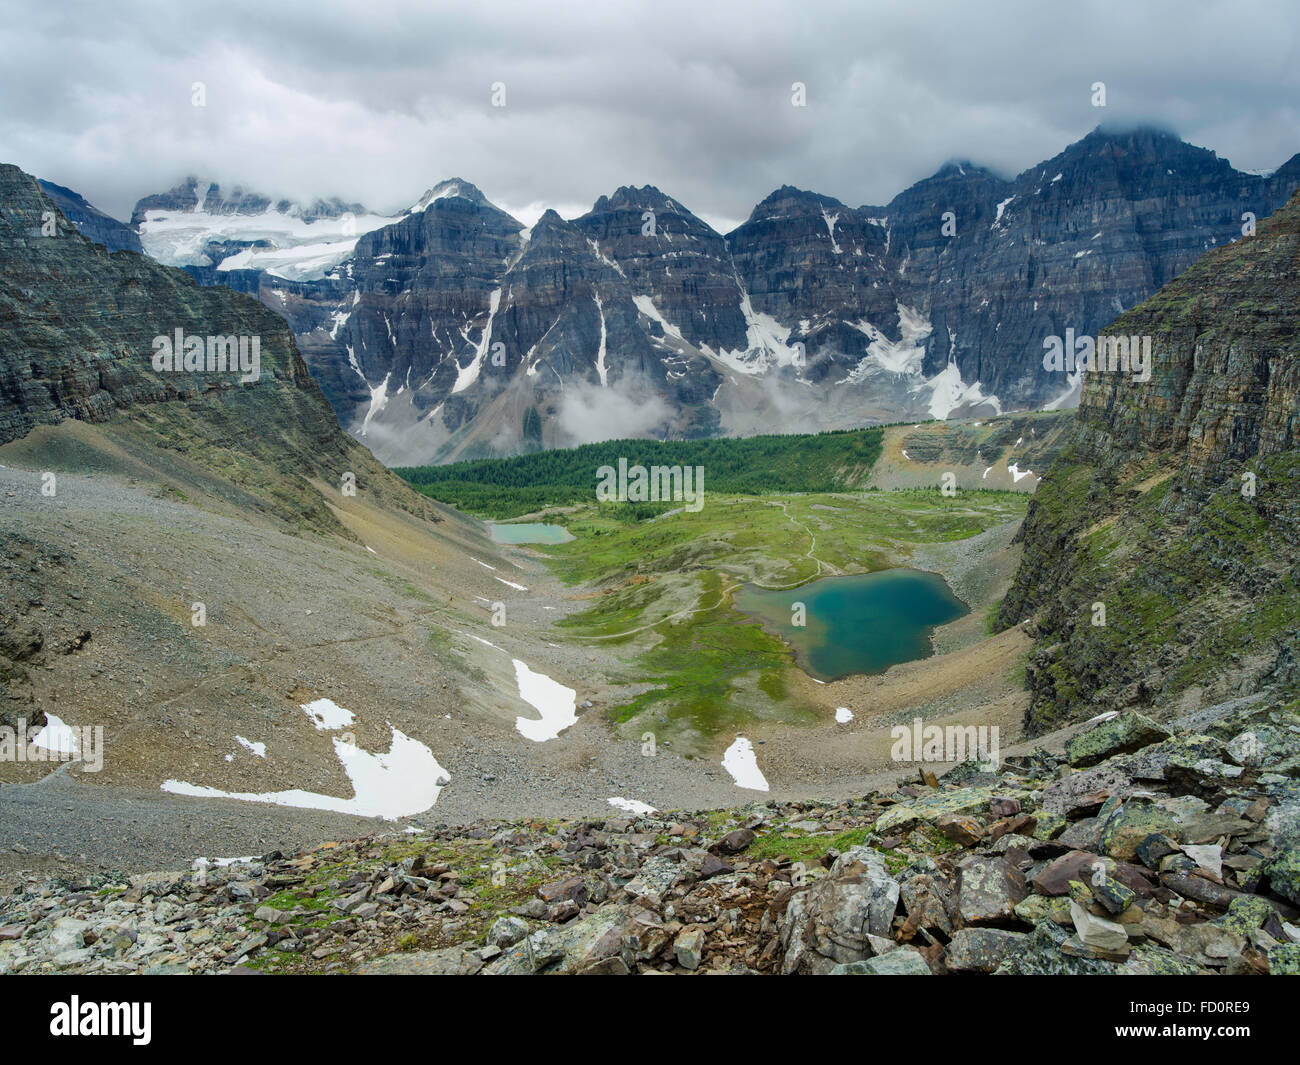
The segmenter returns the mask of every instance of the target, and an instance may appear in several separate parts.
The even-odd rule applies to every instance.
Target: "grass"
[[[551,866],[563,862],[558,856],[542,856],[536,867],[523,863],[497,872],[492,865],[500,856],[491,841],[462,838],[438,841],[415,838],[395,841],[362,854],[342,848],[315,852],[318,859],[299,884],[284,888],[259,904],[283,911],[305,911],[282,921],[300,930],[322,929],[351,918],[331,905],[351,892],[338,886],[357,875],[365,877],[412,857],[423,856],[426,865],[446,864],[458,874],[458,898],[467,903],[467,912],[456,916],[456,929],[444,935],[441,920],[415,930],[404,927],[383,928],[367,946],[367,952],[375,956],[391,952],[431,949],[475,939],[482,942],[492,921],[504,910],[533,896],[551,874]],[[322,971],[341,956],[314,959],[309,952],[283,950],[277,946],[264,949],[248,963],[264,972],[303,973]],[[250,931],[271,926],[250,921]]]
[[[752,860],[777,859],[808,862],[817,860],[832,848],[842,852],[862,844],[871,834],[871,826],[861,826],[833,835],[810,835],[801,831],[779,830],[770,832],[758,837],[746,852],[746,857]]]
[[[790,648],[731,606],[732,592],[747,580],[769,587],[788,587],[831,574],[865,573],[909,563],[916,545],[961,540],[1022,516],[1028,500],[1021,492],[969,491],[949,499],[936,490],[911,489],[902,491],[790,495],[760,499],[741,496],[710,496],[703,509],[654,520],[636,520],[625,512],[588,504],[559,518],[577,538],[572,542],[539,548],[563,581],[600,588],[588,609],[557,624],[558,636],[620,648],[626,668],[617,681],[650,685],[649,689],[610,710],[610,718],[631,730],[650,730],[684,755],[703,755],[727,736],[758,720],[805,723],[817,720],[817,711],[791,695],[790,670],[797,668]]]
[[[1300,459],[1285,453],[1249,465],[1259,480],[1255,497],[1242,496],[1238,479],[1230,478],[1208,497],[1187,508],[1175,496],[1180,477],[1155,478],[1156,468],[1123,469],[1116,484],[1103,485],[1082,467],[1061,466],[1040,488],[1029,525],[1045,530],[1048,545],[1076,535],[1068,573],[1044,616],[1048,630],[1061,634],[1059,640],[1033,658],[1030,678],[1038,694],[1030,721],[1040,731],[1091,710],[1096,694],[1140,681],[1164,699],[1229,678],[1249,659],[1274,657],[1278,642],[1300,628],[1300,594],[1294,569],[1296,516],[1293,487],[1300,474]],[[1089,611],[1093,602],[1105,603],[1106,625],[1092,625]]]

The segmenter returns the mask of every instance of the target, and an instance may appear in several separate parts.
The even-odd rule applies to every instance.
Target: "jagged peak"
[[[557,229],[569,230],[572,228],[569,222],[562,218],[554,208],[547,208],[539,218],[532,228],[532,233],[534,238],[541,234]]]
[[[837,208],[843,208],[847,206],[837,199],[832,197],[786,184],[777,189],[762,201],[760,205],[786,200],[804,201],[809,204],[820,206],[833,206]]]
[[[628,185],[618,187],[612,195],[599,197],[587,216],[628,207],[661,210],[666,208],[683,214],[693,215],[684,205],[655,186],[647,184],[639,187]]]
[[[1010,184],[1007,178],[984,166],[973,163],[966,159],[950,159],[931,175],[913,183],[890,202],[890,214],[895,212],[893,205],[900,200],[929,190],[935,186],[969,185],[973,187],[979,184],[1006,185]]]
[[[436,201],[449,198],[461,198],[480,205],[492,206],[476,186],[462,179],[453,177],[442,181],[430,188],[407,210],[406,214],[421,213]]]
[[[835,198],[786,184],[775,190],[756,205],[745,224],[771,216],[779,208],[793,207],[811,212],[820,212],[830,210],[841,212],[851,210],[845,204]]]
[[[1177,132],[1169,128],[1151,122],[1137,121],[1111,120],[1100,123],[1082,139],[1069,147],[1099,140],[1126,141],[1142,138],[1181,144],[1185,143]]]
[[[1192,154],[1218,159],[1217,152],[1190,144],[1173,131],[1149,123],[1112,121],[1100,124],[1082,138],[1068,145],[1054,157],[1025,172],[1030,173],[1042,166],[1060,160],[1069,161],[1107,156],[1117,152],[1148,151],[1164,156],[1178,154]]]

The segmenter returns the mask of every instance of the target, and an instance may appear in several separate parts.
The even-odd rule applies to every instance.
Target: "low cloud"
[[[567,386],[556,415],[559,430],[573,445],[598,442],[611,439],[644,437],[660,431],[671,415],[669,405],[650,388],[625,380],[616,387],[605,387],[583,383],[577,387]]]
[[[1215,2],[1086,0],[1066,6],[1010,0],[996,8],[919,0],[903,5],[868,5],[842,0],[807,5],[788,0],[631,0],[601,7],[504,0],[476,7],[378,0],[360,7],[230,1],[204,12],[201,34],[184,6],[127,0],[111,5],[10,0],[0,23],[0,156],[38,175],[72,187],[118,218],[142,195],[165,190],[188,173],[302,200],[335,195],[384,211],[402,209],[442,177],[460,176],[529,217],[552,205],[565,216],[623,184],[654,184],[724,230],[747,217],[754,204],[783,183],[814,189],[854,205],[883,203],[954,156],[1012,174],[1052,155],[1099,124],[1152,120],[1217,151],[1242,168],[1276,167],[1295,152],[1300,113],[1299,9],[1289,0],[1219,0]],[[1107,83],[1107,107],[1092,107],[1090,86]],[[794,82],[806,85],[807,107],[791,106]],[[205,107],[192,106],[195,82],[206,86]],[[505,107],[492,106],[492,85],[504,85]]]

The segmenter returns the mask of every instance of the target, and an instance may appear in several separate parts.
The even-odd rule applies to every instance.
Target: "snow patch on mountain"
[[[460,393],[471,386],[478,379],[483,362],[490,348],[493,325],[501,300],[502,288],[498,287],[491,295],[490,299],[488,319],[484,327],[483,332],[472,359],[468,366],[462,368],[457,360],[457,379],[452,389],[452,394]]]
[[[284,212],[271,208],[256,214],[209,213],[201,209],[206,191],[195,211],[153,209],[146,211],[139,225],[140,240],[147,255],[168,266],[215,266],[220,271],[239,269],[262,270],[275,277],[293,281],[317,280],[352,255],[360,235],[393,223],[397,219],[373,214],[345,214],[308,221],[301,218],[301,207],[294,205]],[[210,245],[227,243],[255,245],[214,260]]]
[[[896,341],[890,339],[879,329],[867,320],[845,323],[862,332],[871,340],[867,353],[845,380],[849,383],[856,383],[864,379],[874,369],[900,375],[916,375],[921,373],[925,354],[923,342],[933,331],[933,326],[924,314],[899,302],[896,304],[899,324],[900,339]]]
[[[800,366],[803,358],[803,347],[789,344],[789,338],[793,331],[769,315],[755,311],[748,293],[741,288],[741,309],[746,325],[746,347],[744,351],[720,350],[715,356],[729,368],[747,375],[765,374],[773,366]]]
[[[359,432],[362,437],[366,436],[367,429],[373,417],[381,412],[387,404],[388,384],[391,377],[391,372],[386,374],[381,384],[371,389],[371,400]]]
[[[997,413],[1001,413],[1000,403],[996,396],[984,394],[981,383],[977,381],[968,384],[964,382],[955,359],[950,359],[944,369],[912,390],[917,393],[929,392],[928,410],[932,418],[943,421],[958,407],[985,404],[992,406]]]

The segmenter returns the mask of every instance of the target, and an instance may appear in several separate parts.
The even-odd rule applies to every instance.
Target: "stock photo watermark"
[[[152,366],[156,372],[181,372],[238,373],[241,384],[260,380],[260,336],[234,335],[186,335],[183,329],[177,327],[172,337],[162,333],[152,340]]]

